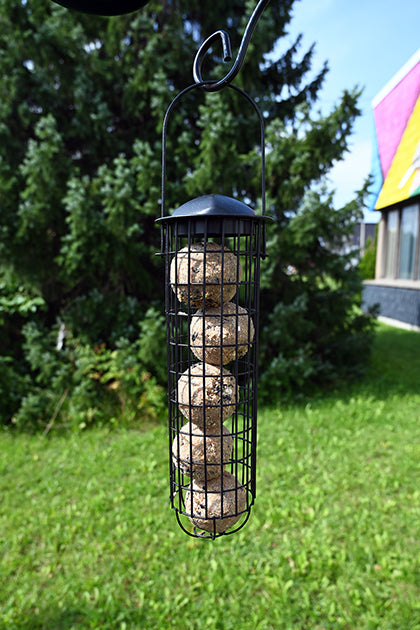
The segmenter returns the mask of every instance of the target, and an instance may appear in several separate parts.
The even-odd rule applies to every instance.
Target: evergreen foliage
[[[18,1],[0,0],[0,325],[0,414],[4,423],[45,427],[56,421],[84,426],[89,422],[160,414],[165,384],[165,336],[163,322],[163,268],[158,256],[159,234],[153,221],[159,215],[161,134],[163,114],[175,94],[192,82],[190,67],[200,41],[222,26],[229,30],[235,51],[255,2],[234,0],[155,0],[136,13],[107,19],[70,11],[47,0]],[[314,114],[313,107],[327,71],[327,64],[317,73],[311,72],[314,48],[302,54],[300,38],[287,50],[281,42],[292,16],[293,0],[273,0],[258,25],[242,70],[235,82],[257,100],[267,122],[267,201],[274,222],[269,232],[269,255],[263,271],[261,369],[263,390],[268,394],[305,389],[306,385],[346,375],[362,365],[367,353],[371,322],[360,311],[360,279],[338,247],[359,217],[364,192],[345,208],[334,210],[331,193],[318,187],[332,166],[344,155],[358,110],[359,90],[346,91],[328,115]],[[195,90],[176,110],[171,121],[168,146],[167,204],[170,209],[195,196],[214,191],[236,196],[259,208],[260,178],[257,138],[250,112],[230,89],[216,95]],[[216,49],[203,71],[216,78],[227,72]]]
[[[369,237],[366,242],[365,250],[361,258],[359,265],[359,270],[364,280],[375,279],[375,274],[376,262],[377,246],[378,226],[376,226],[374,241]]]

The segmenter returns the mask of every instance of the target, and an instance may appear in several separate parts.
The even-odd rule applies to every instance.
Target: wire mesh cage
[[[248,519],[256,494],[257,392],[260,260],[264,255],[265,212],[259,216],[248,206],[240,201],[223,195],[205,195],[185,203],[169,216],[164,216],[165,149],[163,155],[162,217],[158,220],[161,226],[161,252],[165,260],[165,303],[167,339],[170,484],[170,501],[182,529],[190,535],[211,538],[233,533],[242,527]],[[164,123],[164,148],[166,127]]]

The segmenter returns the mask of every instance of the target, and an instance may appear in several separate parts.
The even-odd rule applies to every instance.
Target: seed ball
[[[186,370],[181,376],[178,382],[178,399],[179,409],[186,418],[201,428],[223,422],[233,414],[236,408],[236,404],[239,397],[238,388],[235,377],[225,369],[221,369],[209,364],[197,363]]]
[[[209,532],[222,533],[234,525],[240,518],[246,507],[246,492],[244,486],[241,486],[235,476],[228,471],[224,471],[222,475],[209,481],[205,484],[193,480],[186,493],[185,500],[185,510],[192,524]]]
[[[253,340],[255,332],[253,323],[246,309],[231,302],[216,307],[210,308],[205,311],[200,310],[192,317],[190,332],[190,341],[191,349],[197,358],[213,365],[225,365],[246,354]]]
[[[176,294],[179,300],[194,307],[201,307],[204,301],[206,307],[216,306],[222,302],[228,302],[236,294],[237,284],[241,278],[241,269],[236,257],[228,248],[212,242],[194,243],[178,251],[171,263],[170,272],[170,281],[172,289]]]
[[[233,447],[233,439],[227,428],[222,424],[222,435],[217,427],[214,431],[210,430],[205,435],[200,427],[188,422],[181,429],[178,435],[174,438],[172,446],[172,456],[174,463],[181,471],[184,474],[195,479],[208,480],[220,476],[223,468],[229,462]]]

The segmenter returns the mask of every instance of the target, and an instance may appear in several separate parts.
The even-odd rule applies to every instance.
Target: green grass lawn
[[[192,538],[182,533],[169,506],[167,427],[157,426],[144,431],[128,429],[94,429],[81,434],[38,436],[12,435],[5,431],[1,434],[0,475],[0,627],[10,630],[125,629],[257,630],[280,629],[345,629],[420,630],[420,334],[379,326],[368,380],[309,403],[259,411],[259,430],[257,497],[249,522],[238,533],[211,541]]]

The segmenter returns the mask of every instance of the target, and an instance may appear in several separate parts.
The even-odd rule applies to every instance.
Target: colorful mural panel
[[[405,200],[415,195],[420,193],[420,98],[418,98],[412,114],[409,119],[395,154],[376,203],[376,209],[381,209]]]
[[[374,116],[376,139],[376,153],[373,158],[376,173],[374,179],[375,196],[376,202],[371,205],[378,210],[399,202],[419,193],[420,177],[420,48],[416,53],[378,95],[372,103]]]

